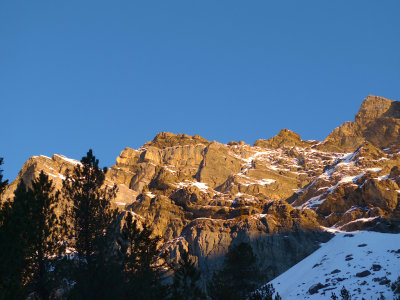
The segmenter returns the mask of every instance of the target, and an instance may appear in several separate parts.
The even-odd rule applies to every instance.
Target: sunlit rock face
[[[321,149],[350,152],[358,148],[365,139],[380,148],[384,148],[399,142],[400,118],[400,102],[380,97],[370,95],[365,99],[361,105],[358,113],[356,114],[354,122],[346,122],[334,130],[332,132],[319,147]]]
[[[224,144],[185,134],[159,133],[155,138],[138,149],[125,148],[116,159],[116,164],[107,170],[105,184],[109,186],[118,185],[118,194],[112,203],[122,211],[131,211],[136,218],[151,225],[155,233],[165,239],[165,248],[170,250],[172,259],[179,259],[182,249],[187,249],[207,277],[220,265],[230,245],[244,241],[249,243],[262,262],[261,266],[266,275],[273,278],[318,248],[320,242],[329,239],[330,234],[325,231],[325,227],[347,230],[373,229],[383,231],[395,231],[391,220],[400,217],[398,200],[400,179],[399,102],[369,95],[363,102],[353,122],[347,122],[338,127],[323,141],[305,141],[297,134],[284,128],[274,138],[257,140],[253,146],[240,141]],[[6,190],[3,198],[11,198],[19,180],[30,181],[42,170],[50,176],[56,187],[60,190],[67,169],[74,169],[80,162],[54,154],[51,158],[40,156],[32,157],[24,164],[17,178]]]

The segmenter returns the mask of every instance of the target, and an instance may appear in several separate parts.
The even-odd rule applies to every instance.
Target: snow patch
[[[325,200],[325,198],[321,199],[323,195],[322,194],[311,198],[306,202],[298,207],[296,207],[302,209],[306,208],[310,208],[311,209],[320,204]]]
[[[67,179],[66,178],[66,177],[60,174],[56,175],[55,175],[48,173],[47,174],[47,175],[55,178],[59,178],[63,180]]]
[[[206,183],[199,182],[195,182],[186,180],[185,181],[178,183],[177,186],[179,188],[187,187],[191,186],[195,186],[200,189],[199,190],[203,192],[207,192],[208,191],[208,187]]]
[[[43,155],[41,155],[38,157],[43,157],[44,158],[52,160],[51,159],[51,158],[47,156]],[[36,157],[37,157],[37,156],[33,156]]]
[[[353,176],[347,176],[342,178],[337,184],[332,187],[326,190],[329,192],[333,192],[339,185],[347,183],[353,183],[358,179],[360,175],[357,175]]]
[[[341,287],[345,286],[354,299],[376,299],[382,295],[387,299],[395,298],[389,284],[384,284],[385,278],[392,282],[396,280],[400,273],[399,255],[394,252],[400,246],[400,234],[393,234],[373,232],[353,232],[351,233],[339,233],[319,249],[270,282],[285,300],[304,299],[328,299],[333,291],[339,297]],[[314,294],[309,293],[310,287],[319,283],[326,285]]]
[[[81,165],[83,164],[79,161],[65,157],[65,156],[58,154],[54,154],[54,156],[58,157],[72,164],[77,165]]]
[[[151,198],[155,198],[156,196],[156,195],[150,192],[146,192],[145,195]]]

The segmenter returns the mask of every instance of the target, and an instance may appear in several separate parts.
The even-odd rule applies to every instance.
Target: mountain
[[[363,101],[357,114],[354,122],[346,122],[334,130],[329,135],[319,147],[321,149],[329,149],[333,151],[344,151],[351,152],[358,148],[364,140],[371,142],[375,146],[382,148],[388,147],[399,142],[400,118],[400,102],[370,95]]]
[[[400,273],[400,264],[395,262],[400,260],[400,235],[365,231],[348,234],[344,233],[339,233],[327,243],[322,244],[321,248],[270,282],[285,300],[296,299],[329,299],[332,293],[339,295],[343,286],[349,291],[353,299],[383,299],[395,299],[389,285],[397,279]]]
[[[333,235],[326,227],[336,228],[343,231],[362,230],[374,230],[382,232],[398,232],[397,220],[400,215],[400,208],[398,203],[400,178],[400,115],[399,102],[380,97],[368,96],[361,105],[354,122],[347,122],[332,131],[324,141],[305,141],[297,134],[287,129],[281,130],[278,135],[267,140],[257,140],[252,146],[240,141],[224,144],[185,134],[159,133],[155,138],[138,149],[125,148],[116,159],[116,164],[109,169],[106,175],[106,185],[118,185],[118,194],[113,204],[122,211],[133,211],[138,220],[150,223],[154,232],[164,238],[166,249],[170,250],[171,259],[179,259],[181,250],[187,249],[202,271],[203,277],[207,278],[222,264],[224,256],[231,245],[243,242],[249,243],[260,260],[260,267],[267,281],[277,276],[318,249],[321,242],[327,242]],[[43,156],[32,157],[24,164],[17,178],[9,187],[4,197],[11,197],[18,181],[23,178],[27,183],[42,170],[51,176],[57,188],[61,187],[66,169],[73,167],[78,161],[55,154],[51,158]]]

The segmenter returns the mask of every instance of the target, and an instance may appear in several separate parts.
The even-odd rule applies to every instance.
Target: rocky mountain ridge
[[[106,185],[118,185],[118,195],[113,203],[123,211],[131,212],[138,218],[151,224],[156,234],[163,236],[172,258],[178,259],[180,250],[187,248],[206,276],[218,267],[231,244],[245,241],[250,243],[258,257],[262,257],[262,268],[269,278],[273,278],[318,248],[320,242],[329,239],[330,235],[323,227],[334,227],[342,230],[369,229],[384,231],[394,231],[392,221],[400,216],[399,198],[400,188],[400,111],[399,102],[369,95],[362,104],[354,122],[347,122],[337,128],[322,142],[302,140],[298,134],[286,129],[281,130],[278,135],[268,140],[258,140],[251,146],[243,142],[232,142],[225,144],[209,141],[197,135],[191,136],[183,134],[161,133],[139,149],[125,148],[117,158],[116,164],[109,169],[106,175]],[[57,188],[61,188],[66,168],[74,168],[78,161],[54,154],[51,158],[43,156],[32,157],[25,163],[18,176],[5,193],[5,197],[11,197],[19,179],[28,182],[42,170],[51,176]]]

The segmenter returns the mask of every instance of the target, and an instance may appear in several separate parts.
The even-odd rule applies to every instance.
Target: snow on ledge
[[[207,192],[209,188],[208,187],[206,183],[200,182],[188,181],[190,180],[186,180],[184,181],[179,183],[178,182],[177,187],[180,188],[192,186],[196,186],[199,190],[203,192]]]
[[[81,162],[73,159],[68,158],[63,155],[58,154],[54,154],[54,156],[58,157],[72,164],[77,165],[82,165]]]

